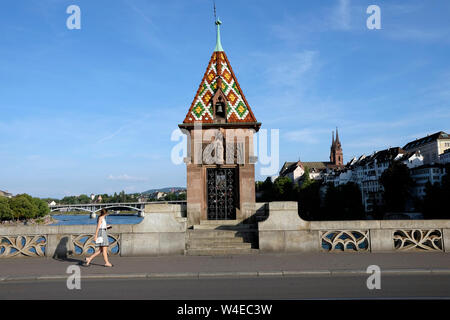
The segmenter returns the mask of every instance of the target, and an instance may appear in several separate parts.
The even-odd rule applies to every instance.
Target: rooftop
[[[256,123],[257,121],[246,99],[234,73],[230,63],[222,47],[220,40],[220,27],[221,23],[218,19],[216,22],[217,30],[217,41],[216,46],[195,96],[193,101],[185,118],[182,124],[192,124],[197,122],[206,123],[215,123],[215,112],[214,99],[219,99],[223,104],[224,112],[227,123],[238,123],[243,124]]]
[[[436,133],[435,133],[419,139],[417,139],[406,144],[406,145],[402,148],[406,150],[413,149],[431,142],[435,141],[439,139],[449,139],[450,141],[450,135],[445,132],[441,131]]]
[[[403,156],[408,153],[406,151],[399,147],[393,147],[395,148],[390,148],[379,151],[369,156],[367,156],[363,158],[358,159],[357,161],[352,163],[352,166],[356,166],[365,165],[373,162],[376,160],[378,163],[383,162],[387,162],[395,160],[397,156],[402,155],[402,158]]]

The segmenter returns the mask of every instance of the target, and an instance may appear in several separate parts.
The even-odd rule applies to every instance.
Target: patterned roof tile
[[[192,123],[197,122],[210,123],[214,122],[212,103],[212,98],[218,89],[217,86],[217,81],[219,77],[223,78],[221,88],[226,98],[227,112],[227,123],[237,123],[241,122],[256,123],[256,119],[241,89],[224,51],[218,51],[213,53],[205,73],[189,110],[183,123]],[[218,63],[218,68],[215,67]]]

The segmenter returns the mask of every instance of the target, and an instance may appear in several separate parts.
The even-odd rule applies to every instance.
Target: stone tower
[[[261,125],[256,119],[245,97],[221,44],[220,33],[221,20],[216,20],[217,39],[215,48],[189,110],[183,122],[179,126],[188,137],[188,153],[185,159],[187,170],[187,206],[188,226],[197,225],[203,220],[235,220],[239,222],[244,221],[254,213],[250,208],[254,208],[255,196],[255,175],[254,164],[257,158],[253,156],[253,134],[258,131]]]
[[[338,130],[336,127],[336,140],[334,137],[334,130],[332,133],[332,141],[330,153],[330,161],[332,165],[339,166],[343,166],[343,153],[341,143],[339,139]]]

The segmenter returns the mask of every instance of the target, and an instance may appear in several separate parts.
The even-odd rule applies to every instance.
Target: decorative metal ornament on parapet
[[[74,249],[73,255],[79,256],[89,254],[93,254],[96,250],[94,239],[94,235],[88,234],[82,234],[78,235],[72,235],[71,237]],[[120,234],[108,234],[109,245],[108,248],[108,253],[112,255],[118,255],[120,252],[120,247],[119,243],[120,239]]]
[[[333,231],[323,231],[320,233],[321,245],[323,250],[330,251],[370,251],[369,230],[347,230],[343,231],[339,230],[335,230]]]
[[[46,236],[41,235],[35,235],[31,236],[0,236],[0,258],[6,258],[22,256],[38,256],[40,257],[45,256],[45,249],[47,242]]]
[[[442,235],[442,231],[437,229],[423,230],[417,229],[413,230],[396,230],[393,237],[396,250],[413,250],[436,251],[443,251]]]

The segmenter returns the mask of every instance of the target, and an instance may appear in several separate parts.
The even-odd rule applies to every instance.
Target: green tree
[[[275,180],[273,187],[275,201],[295,201],[296,199],[296,190],[293,183],[289,177],[280,177]]]
[[[308,167],[305,167],[305,170],[302,176],[303,177],[303,181],[301,187],[301,189],[304,189],[310,186],[310,185],[315,181],[310,178],[310,171]]]
[[[4,197],[0,197],[0,220],[10,220],[14,218],[13,212],[10,207],[10,201],[9,199]]]
[[[83,194],[79,196],[78,197],[78,203],[81,204],[89,204],[91,202],[91,198],[88,196],[84,194]]]
[[[437,183],[433,184],[433,185],[428,181],[425,187],[425,195],[422,203],[422,207],[424,218],[429,219],[450,219],[450,212],[448,204],[448,199],[450,199],[450,164],[447,164],[445,167],[446,174],[442,177],[441,184]]]
[[[256,186],[256,190],[260,195],[257,201],[264,202],[269,202],[273,201],[274,197],[274,188],[272,180],[270,177],[267,177],[264,182],[258,181]]]
[[[362,194],[358,185],[354,183],[350,182],[338,187],[341,201],[340,211],[341,209],[341,218],[344,220],[359,220],[364,218],[365,214],[364,207],[362,201]]]
[[[77,197],[73,196],[65,196],[61,201],[62,204],[67,204],[69,205],[74,204],[78,204],[78,202]]]
[[[177,197],[175,193],[168,193],[164,198],[165,201],[176,201],[177,199]]]
[[[302,219],[310,221],[315,220],[321,220],[321,198],[320,191],[322,184],[321,182],[313,180],[300,188],[297,193],[298,205],[299,214]]]
[[[32,198],[32,202],[35,207],[36,205],[37,211],[37,217],[42,217],[50,213],[50,209],[48,206],[47,202],[38,198]]]
[[[321,219],[332,220],[360,220],[365,218],[365,213],[362,201],[362,195],[359,186],[354,183],[350,182],[343,185],[340,185],[336,187],[332,184],[328,184],[326,187],[326,191],[324,199],[324,205],[321,216]]]
[[[423,201],[423,210],[424,218],[431,219],[435,219],[440,218],[441,214],[441,201],[443,200],[443,196],[442,187],[438,183],[432,184],[428,181],[425,186],[425,195]]]
[[[22,194],[14,197],[10,200],[10,207],[13,212],[13,215],[17,220],[22,219],[28,219],[36,217],[38,214],[38,208],[33,202],[32,197],[26,194]]]
[[[326,192],[325,192],[323,212],[321,216],[325,220],[339,220],[341,205],[340,193],[337,187],[335,187],[333,183],[329,183],[326,187]]]
[[[404,164],[395,160],[383,173],[380,178],[380,182],[384,189],[383,197],[386,208],[387,211],[394,212],[402,212],[405,210],[405,206],[406,202],[411,195],[411,188],[413,187],[414,183],[410,175],[409,168]]]

